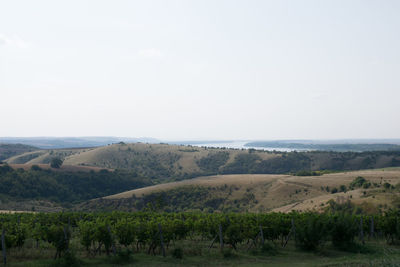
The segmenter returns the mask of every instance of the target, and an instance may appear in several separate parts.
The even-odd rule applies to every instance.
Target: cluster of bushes
[[[365,177],[357,176],[350,184],[350,188],[352,189],[357,188],[361,188],[361,187],[366,189],[370,187],[371,187],[371,183],[364,178]]]

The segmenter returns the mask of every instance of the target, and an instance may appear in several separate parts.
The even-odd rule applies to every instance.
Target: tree
[[[50,163],[50,166],[53,168],[59,169],[62,166],[63,162],[60,158],[53,158]]]

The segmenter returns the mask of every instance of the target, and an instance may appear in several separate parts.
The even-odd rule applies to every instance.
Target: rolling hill
[[[155,183],[175,181],[207,175],[228,174],[287,174],[305,170],[332,170],[339,171],[380,168],[400,166],[400,151],[381,151],[356,153],[351,151],[346,153],[321,151],[303,152],[272,152],[257,150],[222,149],[164,144],[151,144],[137,143],[127,144],[121,143],[101,147],[89,148],[38,150],[17,155],[6,160],[8,164],[48,164],[54,156],[63,159],[65,165],[78,166],[88,166],[113,169],[126,169],[134,172],[143,177],[151,178]]]
[[[189,180],[156,185],[132,190],[86,202],[80,205],[78,209],[89,210],[103,209],[132,211],[148,209],[166,211],[184,211],[197,210],[208,211],[259,212],[274,211],[289,212],[293,210],[303,211],[308,210],[321,210],[329,206],[329,200],[333,200],[339,203],[344,203],[348,200],[363,207],[368,211],[388,208],[400,204],[400,195],[398,185],[400,181],[400,168],[388,168],[390,169],[368,170],[327,174],[320,176],[263,175],[262,174],[254,175],[247,174],[243,175],[220,175],[196,178]],[[352,182],[362,176],[367,186],[351,186]]]

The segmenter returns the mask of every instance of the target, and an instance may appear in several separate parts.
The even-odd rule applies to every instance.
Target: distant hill
[[[302,152],[271,152],[258,150],[234,149],[225,149],[159,144],[131,143],[133,144],[120,143],[106,146],[93,148],[39,150],[15,156],[5,160],[10,164],[47,164],[55,157],[61,158],[65,165],[80,166],[89,166],[113,169],[124,169],[132,171],[143,177],[151,178],[156,183],[161,183],[197,177],[206,175],[227,174],[287,174],[302,171],[329,170],[338,171],[368,169],[400,166],[400,151],[382,151],[357,153],[353,152],[326,152],[322,151]]]
[[[131,143],[136,142],[155,143],[159,143],[160,141],[156,139],[152,138],[140,138],[118,137],[0,137],[0,143],[14,144],[16,143],[34,146],[43,149],[75,148],[98,147],[120,142],[129,142]]]
[[[293,210],[303,211],[308,210],[319,210],[327,208],[331,200],[341,203],[350,201],[368,210],[373,211],[383,208],[393,207],[400,204],[400,168],[371,170],[327,174],[320,176],[305,176],[250,174],[208,176],[177,182],[156,185],[133,190],[82,203],[76,208],[86,210],[116,210],[135,211],[142,210],[171,211],[187,211],[200,210],[208,212],[216,211],[233,212],[261,212],[274,211],[289,212]],[[353,185],[356,179],[365,180],[364,184]]]
[[[39,149],[37,148],[29,145],[19,144],[5,144],[0,142],[0,161],[1,161],[14,156],[17,155],[22,154],[26,152],[29,152],[34,151]]]

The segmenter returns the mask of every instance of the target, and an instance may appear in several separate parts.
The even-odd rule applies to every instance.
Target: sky
[[[160,1],[86,0],[42,1],[1,0],[0,6],[0,136],[102,136],[151,137],[166,140],[220,140],[237,139],[244,140],[375,138],[400,138],[400,1],[365,0],[265,1],[242,0]]]

